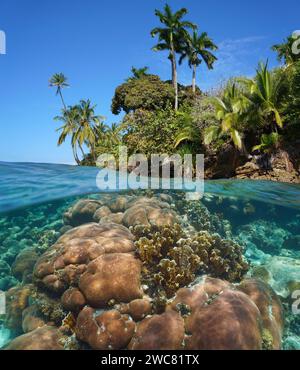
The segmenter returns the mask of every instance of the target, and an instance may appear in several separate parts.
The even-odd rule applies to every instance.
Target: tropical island
[[[142,153],[148,156],[152,153],[181,154],[179,155],[201,153],[205,154],[205,174],[207,178],[251,178],[300,183],[300,119],[300,54],[294,46],[298,44],[299,36],[291,35],[282,43],[272,47],[282,65],[270,70],[268,61],[260,62],[252,78],[237,76],[208,92],[201,91],[197,84],[197,76],[212,69],[217,58],[214,54],[218,47],[209,36],[186,18],[188,11],[185,7],[175,12],[167,4],[162,11],[156,9],[155,13],[160,25],[149,33],[158,42],[153,48],[154,52],[167,51],[171,67],[171,80],[165,81],[150,71],[148,67],[138,68],[132,67],[131,74],[116,90],[112,99],[111,110],[116,116],[123,112],[121,122],[106,126],[104,118],[96,113],[96,106],[89,100],[82,100],[74,105],[68,105],[64,100],[63,89],[69,85],[67,77],[62,73],[54,74],[50,80],[50,86],[55,87],[62,104],[62,112],[54,119],[60,122],[58,145],[62,144],[70,137],[75,162],[79,165],[94,166],[99,155],[105,153],[118,154],[118,148],[122,145],[127,146],[130,154]],[[178,83],[177,65],[187,62],[191,70],[191,86],[185,86]]]
[[[211,38],[213,26],[200,27],[192,20],[199,14],[210,13],[203,3],[190,1],[190,12],[185,8],[173,10],[168,4],[158,11],[148,2],[118,2],[127,12],[116,11],[114,2],[65,2],[54,8],[53,0],[36,5],[37,13],[24,8],[23,18],[32,24],[28,43],[35,48],[39,40],[38,54],[43,55],[44,63],[33,54],[28,73],[36,99],[32,99],[26,83],[15,74],[32,49],[21,59],[13,57],[23,55],[23,28],[16,33],[21,39],[16,50],[3,59],[5,90],[2,116],[5,122],[4,161],[0,160],[0,349],[8,350],[96,350],[100,365],[123,363],[117,352],[110,358],[100,351],[122,351],[129,359],[134,350],[174,350],[187,351],[218,350],[300,350],[300,184],[300,165],[300,99],[300,32],[296,31],[280,44],[270,46],[289,32],[273,33],[274,14],[261,12],[264,35],[267,27],[272,29],[272,40],[262,45],[265,51],[272,48],[274,58],[259,60],[264,51],[245,53],[241,69],[220,51],[226,48],[226,42],[216,42],[217,37],[229,37],[227,53],[248,48],[248,38],[257,43],[257,4],[251,4],[254,16],[247,17],[256,29],[240,39],[244,27],[237,25],[238,20],[244,22],[245,8],[240,9],[240,19],[232,14],[233,7],[224,3],[234,24],[232,29],[223,11],[214,15],[208,24],[219,23],[218,17],[226,19],[226,31],[222,28]],[[147,169],[143,178],[135,188],[127,178],[137,177],[138,161],[122,172],[124,161],[120,150],[126,146],[129,156],[136,154],[146,157],[146,165],[155,154],[192,158],[204,153],[206,178],[204,190],[178,189],[175,185],[181,178],[176,171],[164,182]],[[110,172],[124,186],[100,187],[99,182],[102,154],[114,155],[118,166]],[[72,144],[73,163],[56,148],[56,135],[51,117],[56,115],[58,146]],[[212,70],[222,69],[222,62],[231,66],[224,70],[226,78],[222,83],[208,81]],[[84,39],[91,38],[81,61],[76,48],[80,43],[74,32]],[[196,158],[184,172],[197,179],[198,163]],[[49,80],[50,89],[46,90],[45,81],[56,70],[65,70],[71,78],[72,65],[76,71],[70,80],[62,73],[56,73]],[[289,27],[298,20],[296,12],[293,20],[283,16],[279,7],[278,18]],[[129,34],[144,34],[149,39],[132,42]],[[53,49],[46,53],[44,39],[53,41]],[[10,8],[12,28],[16,28],[14,6]],[[147,26],[144,18],[139,26],[136,21],[140,14],[149,16]],[[18,127],[18,108],[22,113],[22,128]],[[102,43],[100,53],[94,48],[100,37]],[[54,14],[57,28],[54,38],[52,29]],[[100,89],[96,75],[98,68],[102,84]],[[38,75],[35,85],[31,80],[33,71]],[[85,91],[93,99],[80,99]],[[39,151],[32,158],[31,146]],[[131,55],[140,41],[138,53]],[[97,108],[95,100],[106,104]],[[166,69],[153,59],[157,56]],[[145,178],[148,188],[140,186]],[[131,49],[123,40],[131,40]],[[39,123],[50,118],[49,125]],[[244,59],[252,55],[251,64]],[[54,105],[46,108],[50,98]],[[25,135],[31,135],[30,146]],[[112,29],[113,21],[117,23],[116,30]],[[104,51],[106,58],[99,61]]]

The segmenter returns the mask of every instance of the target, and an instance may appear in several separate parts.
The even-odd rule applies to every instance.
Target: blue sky
[[[63,72],[68,76],[71,86],[64,94],[68,104],[76,103],[80,98],[90,98],[97,106],[97,113],[107,117],[107,123],[118,122],[121,118],[110,113],[111,100],[116,86],[129,76],[131,66],[141,67],[147,65],[152,73],[158,74],[164,79],[170,79],[170,65],[164,53],[154,53],[151,49],[155,42],[150,36],[149,31],[159,23],[154,14],[154,9],[163,7],[166,1],[158,0],[145,1],[137,0],[0,0],[0,30],[5,31],[7,39],[7,54],[0,57],[0,160],[63,163],[73,163],[72,153],[68,143],[60,147],[56,146],[57,136],[56,130],[57,124],[52,118],[60,112],[60,102],[53,90],[48,87],[48,79],[54,72]],[[256,0],[248,1],[228,0],[224,1],[170,0],[169,4],[175,9],[184,6],[189,9],[188,19],[198,24],[201,31],[207,31],[220,48],[214,71],[208,71],[202,66],[198,73],[198,84],[203,89],[210,89],[232,75],[252,75],[259,60],[269,59],[271,67],[277,64],[275,54],[270,50],[270,46],[279,41],[295,30],[300,29],[299,13],[300,9],[300,0],[281,1],[273,0]],[[179,79],[181,83],[190,84],[191,72],[186,65],[179,69]]]

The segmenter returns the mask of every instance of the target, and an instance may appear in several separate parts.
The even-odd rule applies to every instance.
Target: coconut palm
[[[70,107],[67,109],[63,109],[62,111],[62,115],[54,118],[57,121],[61,121],[64,125],[59,128],[56,130],[61,132],[58,141],[58,146],[62,145],[65,141],[68,136],[71,136],[71,144],[74,158],[77,164],[80,164],[80,162],[77,151],[77,144],[74,138],[76,131],[77,131],[78,113],[77,107],[76,106],[74,107]]]
[[[116,145],[120,144],[121,140],[121,128],[118,124],[114,123],[113,123],[107,133],[107,138],[110,142],[111,144]]]
[[[69,87],[69,85],[67,82],[67,77],[62,73],[58,73],[56,74],[55,74],[50,78],[49,83],[50,87],[55,87],[56,89],[56,95],[59,95],[61,99],[64,109],[67,110],[67,109],[62,93],[62,89],[66,87]]]
[[[81,149],[84,143],[89,149],[92,157],[96,161],[95,153],[96,135],[96,131],[97,127],[104,118],[95,114],[95,110],[96,106],[92,106],[90,100],[81,100],[79,104],[76,107],[78,114],[78,121],[76,131],[74,137],[74,142],[77,142]]]
[[[186,38],[182,49],[181,56],[179,60],[179,64],[182,64],[183,60],[187,58],[190,67],[193,71],[192,84],[193,93],[195,94],[196,90],[196,70],[203,60],[209,70],[213,69],[213,65],[217,58],[211,51],[216,51],[218,48],[211,39],[206,32],[202,32],[199,36],[198,31],[194,30],[191,36],[189,33]]]
[[[158,44],[152,48],[155,51],[168,51],[169,55],[168,57],[171,62],[172,70],[172,82],[174,87],[175,93],[175,110],[179,109],[178,108],[178,89],[177,66],[176,53],[181,51],[182,40],[186,37],[187,29],[196,29],[197,27],[193,23],[183,20],[183,18],[188,12],[186,8],[183,8],[174,13],[172,11],[169,5],[167,3],[164,8],[164,13],[156,9],[155,14],[160,20],[160,22],[166,27],[160,27],[154,28],[151,32],[152,37],[158,36]]]

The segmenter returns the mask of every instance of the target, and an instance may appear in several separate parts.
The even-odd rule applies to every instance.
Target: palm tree
[[[294,50],[295,45],[299,47],[300,38],[299,34],[298,36],[290,35],[290,36],[286,38],[282,44],[277,44],[272,47],[272,50],[277,52],[279,61],[284,61],[284,63],[288,66],[294,63],[300,59],[300,54],[298,50]]]
[[[247,98],[242,95],[235,82],[225,88],[223,98],[214,97],[211,100],[215,108],[217,120],[220,120],[221,126],[211,126],[205,130],[204,137],[204,143],[208,145],[222,134],[229,134],[232,141],[237,149],[245,151],[240,130],[243,124],[244,114],[246,112],[249,103]]]
[[[194,95],[196,91],[196,71],[198,66],[204,61],[206,65],[209,70],[213,69],[213,65],[217,58],[210,50],[214,51],[218,49],[206,32],[204,32],[199,35],[195,29],[192,34],[192,35],[188,34],[184,45],[182,50],[180,59],[178,64],[181,64],[185,58],[188,58],[189,67],[193,69],[192,85]]]
[[[56,87],[56,95],[60,95],[64,109],[67,110],[67,109],[62,93],[62,89],[66,87],[69,87],[69,84],[67,83],[67,79],[65,75],[62,73],[57,73],[52,76],[49,81],[50,87]]]
[[[178,108],[178,90],[177,67],[176,53],[181,51],[182,40],[186,37],[187,30],[189,28],[194,29],[198,28],[193,23],[186,21],[181,20],[188,12],[186,8],[183,8],[174,13],[172,11],[169,5],[167,3],[164,8],[164,12],[158,11],[160,10],[155,10],[155,15],[160,18],[160,22],[166,27],[160,27],[154,28],[151,32],[152,37],[158,36],[159,43],[152,49],[155,51],[169,51],[169,57],[168,57],[171,62],[172,70],[172,82],[174,87],[175,93],[175,110],[179,109]]]
[[[177,115],[181,122],[181,128],[177,134],[175,138],[175,142],[174,147],[177,148],[183,143],[185,142],[189,142],[191,143],[196,142],[200,143],[201,139],[201,135],[200,131],[195,125],[190,114],[186,112],[182,112],[178,111]]]
[[[117,123],[113,123],[107,133],[107,137],[111,144],[116,145],[118,145],[121,141],[121,128]]]
[[[73,107],[69,107],[68,109],[63,109],[62,112],[62,116],[58,116],[54,118],[56,121],[60,121],[63,122],[63,126],[62,126],[56,130],[61,132],[61,133],[58,140],[58,146],[62,145],[65,141],[67,137],[67,136],[71,136],[71,144],[74,158],[77,164],[81,164],[77,153],[77,144],[74,138],[77,129],[78,115],[78,111],[76,106]]]
[[[90,151],[92,158],[96,161],[95,153],[96,135],[96,131],[97,127],[100,123],[103,118],[102,116],[95,115],[95,110],[96,106],[92,106],[90,100],[81,100],[79,104],[76,107],[78,114],[78,122],[76,130],[74,137],[74,142],[77,142],[82,149],[83,144],[86,144]]]
[[[146,66],[142,68],[137,68],[133,67],[132,66],[131,71],[133,75],[130,79],[139,79],[143,77],[147,76],[147,73],[149,69],[150,68]]]
[[[58,140],[59,147],[65,140],[67,136],[72,135],[72,139],[71,142],[73,154],[75,160],[77,164],[80,164],[80,161],[78,157],[77,150],[77,145],[75,140],[74,142],[74,138],[76,126],[76,121],[78,114],[76,107],[71,107],[67,108],[67,107],[62,94],[62,89],[70,86],[67,82],[67,77],[62,73],[56,73],[50,78],[49,83],[50,87],[56,87],[56,95],[59,95],[61,99],[63,107],[62,116],[55,117],[55,120],[61,120],[65,124],[56,131],[62,131],[60,136]],[[81,146],[80,148],[83,153]]]
[[[268,71],[268,62],[266,63],[260,63],[259,68],[257,69],[255,78],[253,79],[244,78],[239,80],[240,83],[246,87],[244,94],[250,103],[248,114],[251,118],[252,113],[256,121],[264,125],[273,124],[275,132],[278,125],[281,129],[283,126],[283,121],[280,112],[283,96],[282,91],[284,84],[285,73],[282,70],[277,73]]]

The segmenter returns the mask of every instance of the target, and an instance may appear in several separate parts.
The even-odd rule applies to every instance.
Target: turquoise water
[[[200,219],[204,217],[210,226],[204,226],[220,234],[221,238],[232,239],[244,248],[244,255],[250,264],[249,276],[258,276],[258,267],[263,267],[268,276],[267,281],[281,298],[285,308],[286,328],[284,333],[283,348],[290,349],[300,349],[300,317],[291,313],[291,282],[300,287],[300,186],[287,184],[253,181],[222,180],[205,182],[205,193],[202,200],[190,202],[182,209],[178,205],[183,195],[179,192],[171,191],[162,193],[172,196],[172,206],[186,224],[199,229]],[[100,193],[96,185],[97,168],[67,166],[67,165],[8,163],[0,162],[0,290],[7,292],[12,288],[33,283],[31,274],[26,274],[26,279],[15,271],[16,261],[21,252],[29,249],[37,258],[53,245],[56,241],[70,226],[64,217],[65,212],[81,199],[105,200],[106,204],[113,203],[120,192],[110,194]],[[22,334],[22,327],[8,325],[5,315],[0,316],[0,347],[5,345],[13,338]],[[160,191],[152,193],[139,191],[128,191],[121,194],[130,197],[137,195],[156,196]],[[20,311],[13,320],[22,320]],[[35,262],[33,257],[31,270]],[[92,221],[88,219],[80,223]]]

